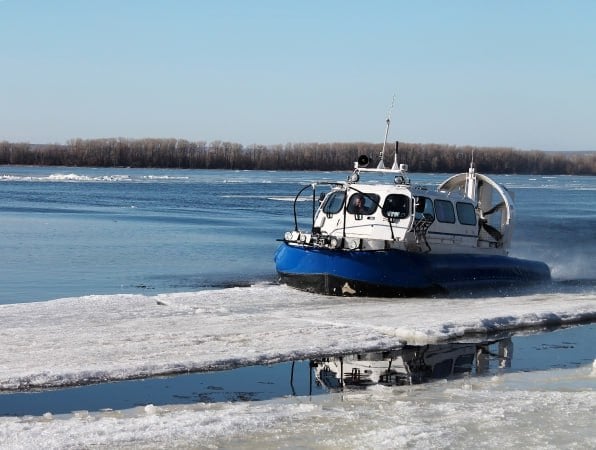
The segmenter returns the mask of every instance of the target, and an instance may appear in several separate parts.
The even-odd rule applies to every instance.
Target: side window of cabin
[[[391,194],[386,197],[383,207],[382,212],[385,217],[392,218],[404,218],[408,216],[410,212],[409,211],[410,197],[400,194]]]
[[[458,219],[461,224],[466,225],[476,225],[476,215],[475,210],[473,205],[469,203],[457,202],[456,207]]]
[[[420,196],[415,198],[415,218],[418,220],[424,217],[431,220],[434,220],[434,210],[432,200],[429,198]]]
[[[455,215],[453,205],[450,201],[444,200],[435,200],[435,207],[436,217],[439,222],[448,223],[455,223]]]
[[[327,214],[334,214],[338,213],[342,209],[345,199],[345,192],[343,191],[331,192],[327,198],[327,199],[322,207],[323,212]]]
[[[358,215],[371,215],[376,211],[379,200],[379,196],[375,194],[370,194],[354,193],[350,198],[349,203],[347,209],[348,213]]]

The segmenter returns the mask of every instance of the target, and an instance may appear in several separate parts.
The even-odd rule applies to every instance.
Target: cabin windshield
[[[326,200],[322,206],[322,211],[327,214],[335,214],[339,212],[343,207],[346,195],[345,191],[337,191],[329,194]]]
[[[373,214],[376,210],[379,202],[379,196],[376,194],[371,194],[357,192],[350,197],[349,203],[347,209],[348,213],[356,215],[369,215]]]
[[[410,213],[410,199],[408,196],[401,194],[391,194],[386,197],[383,207],[382,212],[385,217],[394,218],[403,218],[407,217]]]

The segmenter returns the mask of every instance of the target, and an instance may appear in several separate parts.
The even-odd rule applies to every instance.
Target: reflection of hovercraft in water
[[[496,357],[500,368],[510,364],[512,351],[511,339],[498,340],[498,349],[491,351],[490,346],[495,342],[476,344],[440,344],[421,346],[406,346],[396,350],[361,353],[336,357],[328,357],[313,361],[317,381],[328,388],[334,390],[346,387],[365,387],[376,384],[389,385],[402,385],[419,384],[435,379],[444,379],[474,372],[480,374],[489,371],[489,358]]]
[[[513,286],[550,279],[550,270],[545,263],[509,257],[508,253],[513,231],[514,207],[513,199],[508,190],[484,174],[477,174],[472,161],[468,172],[451,176],[434,190],[410,184],[407,164],[397,164],[397,142],[393,167],[385,168],[382,150],[377,168],[367,168],[369,160],[366,156],[360,157],[347,181],[314,183],[303,188],[296,197],[294,204],[294,230],[287,232],[275,255],[276,268],[282,282],[304,290],[331,295],[398,296],[414,296],[467,288]],[[302,193],[312,189],[312,207],[308,210],[312,218],[310,230],[298,229],[297,204]],[[330,190],[317,197],[317,186],[327,186]]]

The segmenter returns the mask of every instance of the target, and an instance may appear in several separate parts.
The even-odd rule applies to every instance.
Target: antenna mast
[[[379,163],[377,167],[379,169],[383,169],[385,168],[384,163],[384,153],[386,145],[389,129],[391,120],[391,116],[392,110],[394,106],[395,100],[395,93],[393,96],[391,105],[389,109],[386,121],[386,128],[384,140],[382,149],[380,155],[379,154],[380,159]]]
[[[465,187],[465,191],[467,196],[474,201],[478,200],[477,197],[477,180],[475,171],[474,156],[474,151],[472,151],[472,157],[470,165],[468,172],[466,176]]]

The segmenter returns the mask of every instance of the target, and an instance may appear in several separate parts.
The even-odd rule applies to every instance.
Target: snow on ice
[[[55,387],[177,373],[223,369],[249,365],[310,358],[318,356],[394,347],[404,343],[422,345],[474,333],[484,333],[525,327],[590,321],[596,319],[596,297],[592,293],[562,298],[557,294],[538,294],[506,298],[458,299],[400,299],[338,298],[306,294],[283,286],[262,285],[246,288],[146,296],[129,294],[79,297],[36,303],[0,305],[0,356],[3,363],[0,367],[0,390],[15,390],[39,387]]]

